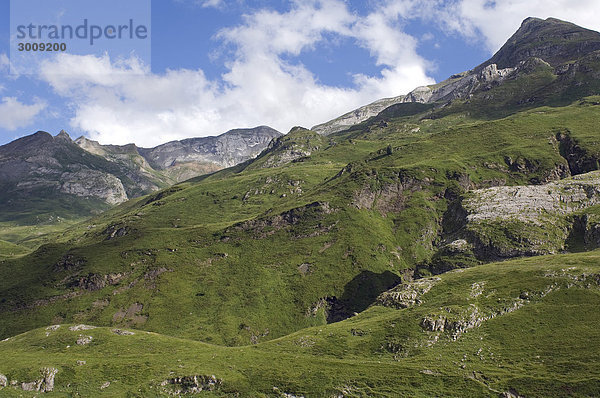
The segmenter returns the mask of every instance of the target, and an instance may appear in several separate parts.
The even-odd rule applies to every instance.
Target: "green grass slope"
[[[577,171],[596,168],[600,150],[595,132],[600,120],[595,97],[560,108],[542,107],[493,121],[480,121],[453,116],[432,120],[416,115],[389,118],[385,125],[367,123],[356,130],[325,139],[300,129],[254,163],[215,173],[124,204],[97,217],[71,227],[28,256],[0,262],[0,336],[6,337],[51,323],[85,322],[106,326],[131,327],[218,344],[241,345],[277,338],[304,328],[343,319],[366,308],[383,291],[414,274],[416,268],[427,269],[452,228],[452,206],[469,189],[494,185],[543,183]],[[268,166],[269,159],[289,160],[275,167]],[[304,153],[291,161],[289,151]],[[466,259],[469,266],[480,262]]]
[[[495,397],[507,391],[529,397],[583,397],[600,395],[599,353],[594,343],[600,339],[598,307],[600,303],[600,252],[594,252],[532,258],[483,265],[407,284],[391,291],[410,292],[416,284],[431,283],[429,289],[422,290],[416,295],[395,296],[396,301],[388,299],[345,321],[307,329],[272,341],[249,346],[228,348],[131,329],[133,336],[107,328],[70,330],[74,325],[37,329],[0,342],[0,373],[18,385],[39,379],[41,367],[57,369],[54,391],[46,396],[123,396],[159,397],[187,387],[163,382],[179,377],[198,376],[197,380],[216,380],[211,389],[197,396],[283,397],[287,394],[310,397],[424,397],[435,396],[458,397]],[[10,386],[0,391],[3,396],[35,396]],[[90,336],[88,345],[77,344],[77,340]],[[445,320],[432,329],[430,320]],[[410,303],[404,309],[398,303]]]

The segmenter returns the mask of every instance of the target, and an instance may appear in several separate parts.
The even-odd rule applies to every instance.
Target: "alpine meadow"
[[[458,397],[600,397],[600,33],[557,19],[528,18],[493,58],[472,69],[397,97],[383,99],[311,128],[295,127],[285,135],[267,126],[230,131],[220,136],[174,141],[154,148],[106,145],[87,139],[39,132],[0,146],[0,396],[6,397]]]

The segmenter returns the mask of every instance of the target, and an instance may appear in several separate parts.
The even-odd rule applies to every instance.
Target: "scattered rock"
[[[525,305],[527,302],[521,299],[517,299],[498,308],[488,309],[485,313],[476,306],[471,304],[468,309],[454,314],[450,309],[446,314],[430,315],[426,316],[422,319],[420,324],[423,329],[430,332],[444,332],[449,333],[452,339],[456,340],[464,333],[471,329],[479,327],[485,322],[496,317],[513,312]]]
[[[192,394],[199,393],[203,391],[214,391],[220,388],[222,384],[222,380],[217,378],[213,375],[209,376],[203,375],[196,375],[194,376],[189,376],[177,377],[165,380],[160,385],[168,392],[175,395],[182,394]]]
[[[132,229],[128,226],[114,225],[110,225],[101,233],[106,236],[106,240],[111,240],[115,238],[119,238],[128,235],[132,232]]]
[[[53,332],[59,329],[60,327],[60,325],[51,325],[53,326],[48,326],[46,329],[46,337],[47,337]]]
[[[104,383],[100,386],[101,391],[102,390],[105,389],[109,387],[111,383],[108,381]]]
[[[87,362],[84,360],[77,360],[77,365],[80,366],[86,365]]]
[[[113,333],[118,335],[125,336],[133,335],[135,334],[134,332],[118,329],[112,329],[112,331]]]
[[[0,388],[7,387],[8,383],[8,380],[6,376],[2,374],[0,374]]]
[[[93,338],[92,336],[88,336],[80,335],[76,342],[77,345],[86,345],[92,342]]]
[[[100,290],[107,286],[111,286],[117,284],[129,274],[125,273],[113,273],[105,275],[102,275],[90,273],[88,275],[75,278],[75,279],[68,283],[68,286],[73,286],[83,290],[90,291],[95,291]]]
[[[470,296],[471,298],[475,298],[483,294],[483,290],[485,285],[485,282],[476,282],[472,284],[471,289]]]
[[[298,266],[298,270],[302,275],[306,275],[310,273],[311,273],[311,264],[307,263],[304,263]]]
[[[96,329],[96,328],[97,327],[88,325],[81,324],[79,325],[69,327],[69,330],[72,331],[82,331]]]
[[[524,398],[523,396],[519,395],[517,391],[513,389],[508,390],[510,391],[500,393],[499,396],[501,398]]]

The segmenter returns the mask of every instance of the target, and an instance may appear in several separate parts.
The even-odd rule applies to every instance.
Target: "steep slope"
[[[47,221],[52,221],[58,217],[72,218],[104,210],[112,205],[126,201],[130,197],[138,196],[159,188],[151,180],[142,177],[134,180],[128,176],[128,170],[81,149],[64,131],[54,137],[44,131],[22,138],[0,147],[0,203],[4,204],[0,221],[17,221],[27,223],[37,223]]]
[[[247,160],[259,154],[273,138],[282,135],[269,127],[259,127],[254,129],[233,130],[218,137],[207,137],[174,142],[150,149],[137,148],[134,144],[121,146],[113,145],[101,145],[97,142],[81,137],[74,141],[63,131],[55,137],[45,132],[39,132],[0,147],[0,202],[4,207],[0,220],[6,228],[12,228],[16,225],[49,225],[69,219],[77,219],[99,213],[114,205],[187,179],[219,170]]]
[[[381,105],[400,109],[404,103],[430,103],[444,115],[460,111],[477,112],[478,108],[489,109],[484,116],[489,117],[491,111],[496,113],[492,116],[507,115],[515,111],[548,104],[567,104],[577,98],[600,93],[598,78],[600,74],[600,34],[554,18],[543,20],[536,18],[525,19],[520,28],[492,58],[472,70],[454,75],[439,84],[417,88],[406,95],[378,101],[338,118],[312,128],[318,133],[327,135],[347,129],[374,116],[376,112],[382,112]],[[489,107],[490,102],[495,102],[497,107]]]
[[[499,69],[514,67],[520,63],[531,58],[538,58],[542,59],[553,67],[557,67],[566,63],[577,60],[600,49],[600,35],[597,31],[588,30],[571,23],[554,18],[544,20],[537,18],[526,18],[520,28],[501,48],[491,59],[474,70],[480,70],[492,64],[496,64]]]
[[[459,251],[447,253],[462,222],[457,208],[469,190],[499,185],[538,184],[554,181],[570,174],[569,163],[557,140],[557,131],[569,131],[580,152],[596,158],[600,153],[594,130],[600,119],[594,98],[561,108],[540,108],[495,121],[457,123],[450,117],[420,122],[415,133],[415,115],[388,120],[386,127],[378,125],[325,140],[309,130],[296,129],[250,164],[194,180],[126,204],[72,229],[27,257],[3,262],[0,311],[6,323],[0,325],[2,337],[60,320],[65,322],[82,321],[100,325],[131,326],[177,336],[230,345],[237,345],[276,338],[305,327],[336,321],[366,309],[382,291],[410,277],[493,260],[493,256],[485,257]],[[287,155],[311,147],[310,157],[303,153],[299,162]],[[489,247],[500,248],[503,242],[490,233]],[[563,232],[569,235],[572,224]]]

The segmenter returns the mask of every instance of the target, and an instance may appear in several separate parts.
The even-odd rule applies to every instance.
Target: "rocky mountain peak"
[[[521,62],[533,57],[540,58],[555,67],[565,62],[575,60],[593,51],[600,50],[600,33],[554,18],[542,19],[530,17],[524,20],[521,26],[493,57],[475,70],[478,70],[492,64],[496,64],[499,69],[514,67]]]
[[[55,138],[65,140],[69,142],[72,142],[72,140],[68,133],[64,130],[61,130],[56,136]]]

